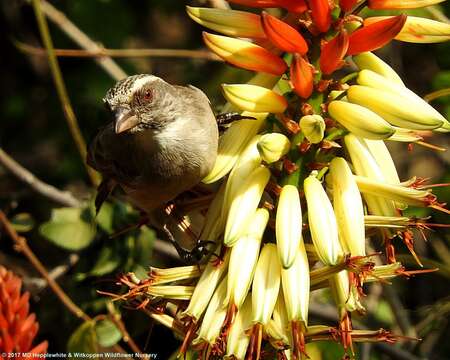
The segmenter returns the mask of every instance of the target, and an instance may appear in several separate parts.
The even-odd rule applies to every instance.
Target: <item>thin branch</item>
[[[98,51],[103,48],[96,42],[91,39],[84,33],[73,23],[67,18],[65,14],[58,10],[52,5],[46,1],[42,0],[41,3],[41,7],[44,14],[64,32],[69,37],[82,48],[89,51]],[[119,66],[115,61],[107,57],[103,57],[95,60],[113,79],[118,80],[125,78],[128,75]]]
[[[55,85],[63,110],[66,119],[72,136],[74,140],[92,183],[95,185],[99,182],[99,177],[98,173],[88,166],[86,162],[86,144],[82,135],[65,86],[61,71],[59,67],[57,59],[54,53],[52,40],[51,38],[46,19],[43,14],[40,0],[32,0],[34,10],[39,30],[44,44],[47,51],[49,64]]]
[[[20,180],[30,186],[35,191],[45,197],[59,204],[70,207],[79,207],[81,204],[69,191],[62,191],[53,186],[42,181],[29,171],[18,163],[1,148],[0,149],[0,164],[14,175]]]
[[[441,89],[427,94],[424,96],[424,100],[428,102],[429,102],[441,97],[448,96],[450,95],[450,88],[444,88],[446,89]]]
[[[108,302],[107,307],[108,311],[110,314],[109,318],[116,326],[122,334],[122,339],[125,343],[129,344],[128,345],[134,353],[138,353],[141,354],[142,352],[141,350],[130,335],[127,330],[121,318],[121,314],[117,312],[112,302]]]
[[[14,242],[16,250],[24,254],[33,266],[47,282],[49,286],[55,294],[70,312],[71,312],[77,317],[85,321],[90,321],[91,319],[82,309],[77,306],[57,283],[50,276],[47,270],[29,247],[25,238],[21,236],[19,236],[6,216],[3,211],[0,210],[0,222],[8,235],[11,237]]]
[[[201,59],[224,62],[221,58],[214,54],[206,50],[167,49],[109,49],[101,48],[97,50],[69,49],[54,49],[55,55],[59,57],[92,57],[96,58],[107,57],[161,57],[184,58]],[[14,45],[21,51],[28,54],[39,56],[45,56],[46,52],[44,48],[37,47],[15,40],[14,41]]]

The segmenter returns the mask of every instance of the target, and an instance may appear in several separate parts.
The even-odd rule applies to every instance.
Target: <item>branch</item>
[[[66,307],[71,312],[77,317],[86,321],[90,321],[91,319],[82,309],[77,306],[57,283],[54,279],[52,279],[44,266],[29,247],[25,238],[21,236],[19,236],[6,216],[3,211],[0,210],[0,222],[8,235],[11,237],[14,242],[16,250],[24,254],[33,266],[47,282],[49,286],[55,294]]]
[[[43,14],[40,0],[32,0],[34,10],[39,30],[44,44],[47,51],[49,64],[55,85],[63,110],[66,119],[73,139],[77,147],[91,181],[95,186],[99,181],[99,177],[98,173],[88,166],[86,162],[86,144],[83,138],[74,112],[67,92],[59,65],[53,49],[53,45],[46,19]]]
[[[35,191],[45,197],[59,204],[70,207],[78,207],[82,204],[69,192],[60,190],[55,187],[44,182],[39,179],[27,169],[23,167],[12,158],[0,147],[0,164],[14,175],[20,180],[28,185]]]
[[[97,50],[67,49],[54,49],[55,55],[59,57],[92,57],[96,58],[109,57],[162,57],[185,58],[202,59],[223,62],[223,60],[214,54],[206,50],[167,49],[109,49],[101,48]],[[39,56],[45,56],[46,52],[44,48],[37,47],[15,40],[14,41],[14,45],[21,51],[28,54]]]
[[[102,47],[97,43],[92,40],[67,18],[65,14],[58,10],[52,5],[46,1],[42,0],[41,5],[42,12],[65,33],[69,37],[82,48],[89,51],[101,51]],[[119,66],[115,61],[107,57],[103,57],[95,60],[113,79],[118,80],[125,78],[127,75]]]

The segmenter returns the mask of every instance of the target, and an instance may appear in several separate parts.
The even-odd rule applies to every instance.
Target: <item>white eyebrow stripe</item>
[[[147,75],[149,76],[146,76],[136,80],[130,90],[130,94],[134,94],[134,92],[140,88],[146,83],[152,81],[154,81],[158,79],[157,77],[152,75]]]

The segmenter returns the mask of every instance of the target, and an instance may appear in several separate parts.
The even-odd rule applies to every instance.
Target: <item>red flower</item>
[[[268,39],[277,47],[281,50],[287,52],[305,54],[308,50],[308,46],[302,35],[294,28],[281,20],[262,11],[261,23],[264,31]]]
[[[277,1],[275,0],[227,0],[232,3],[233,3],[250,7],[263,8],[278,7],[279,5]]]
[[[349,39],[349,45],[347,53],[349,55],[355,55],[363,52],[372,51],[381,48],[393,39],[401,30],[406,21],[407,16],[403,14],[384,20],[378,21],[363,27],[350,34]]]
[[[20,295],[22,282],[19,277],[8,271],[2,266],[0,266],[0,352],[11,353],[24,353],[45,354],[47,349],[48,343],[45,341],[32,348],[32,342],[38,331],[39,326],[35,319],[35,314],[29,314],[29,292]],[[28,359],[28,357],[13,357],[16,359]]]
[[[311,15],[314,23],[319,32],[327,32],[330,27],[331,23],[331,9],[328,0],[308,0],[309,6],[311,10]]]
[[[346,30],[342,30],[342,31],[329,41],[322,46],[320,58],[320,66],[322,73],[327,75],[330,74],[344,65],[343,59],[347,51],[349,44],[349,39]]]
[[[339,3],[340,8],[345,12],[347,12],[351,10],[357,2],[359,0],[340,0]]]
[[[294,55],[290,69],[291,84],[296,94],[301,97],[306,99],[312,94],[313,88],[313,69],[312,65],[299,54],[294,54]]]

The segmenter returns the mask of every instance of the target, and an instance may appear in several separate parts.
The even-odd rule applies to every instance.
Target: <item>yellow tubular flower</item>
[[[395,129],[381,117],[374,112],[366,108],[366,107],[344,101],[337,101],[335,100],[330,103],[328,107],[328,112],[330,116],[351,132],[361,137],[371,139],[385,139],[391,136],[395,133]]]
[[[393,127],[395,128],[395,133],[389,138],[385,140],[391,141],[406,142],[410,143],[411,142],[423,141],[423,137],[421,136],[415,131],[401,128],[397,127]],[[435,131],[439,130],[440,129],[436,129]]]
[[[289,151],[291,145],[289,139],[285,135],[278,133],[270,133],[262,136],[260,140],[258,141],[257,146],[259,153],[264,161],[269,164],[277,161]]]
[[[309,296],[310,292],[310,283],[309,266],[305,248],[302,241],[297,248],[297,255],[294,262],[290,268],[281,270],[282,282],[282,286],[286,307],[288,321],[302,321],[306,327],[307,326],[308,320]]]
[[[280,113],[284,112],[287,107],[287,102],[285,98],[271,90],[260,86],[247,84],[223,84],[222,87],[225,98],[236,107],[242,110],[254,112],[259,112]]]
[[[321,261],[326,265],[336,265],[339,261],[343,254],[338,238],[338,232],[336,220],[332,206],[328,197],[319,180],[314,176],[310,175],[304,182],[304,189],[308,210],[308,219],[312,240],[318,256]]]
[[[365,176],[380,181],[385,181],[383,173],[376,161],[362,139],[352,134],[349,134],[344,137],[345,146],[349,154],[356,174],[361,176]],[[364,199],[368,206],[370,213],[376,215],[393,216],[397,215],[394,204],[392,201],[373,196],[368,194],[364,194]]]
[[[222,263],[216,264],[210,261],[207,265],[197,283],[187,308],[182,315],[186,315],[191,317],[196,320],[200,319],[201,316],[205,310],[217,286],[221,280],[227,267],[228,269],[229,254],[226,255]]]
[[[350,285],[348,274],[348,271],[344,270],[337,274],[332,277],[329,282],[332,295],[337,305],[340,310],[344,310],[351,312],[357,310],[364,311],[364,308],[360,302],[359,297],[357,293],[357,289]]]
[[[260,16],[249,12],[226,9],[207,8],[186,6],[189,17],[199,24],[223,34],[236,37],[259,38],[265,38],[265,34],[261,25]]]
[[[375,112],[391,124],[401,127],[419,130],[435,129],[441,127],[444,123],[445,119],[430,106],[426,107],[419,102],[415,102],[410,98],[385,90],[381,90],[377,88],[359,85],[352,85],[347,92],[347,96],[350,102],[366,107]]]
[[[209,303],[199,329],[197,338],[192,342],[195,344],[205,341],[212,345],[215,342],[220,333],[220,331],[226,316],[226,312],[227,308],[224,306],[224,302],[226,294],[227,282],[227,278],[225,277],[217,288],[212,297]]]
[[[324,119],[319,115],[306,115],[301,118],[299,123],[301,130],[304,134],[308,141],[314,144],[320,143],[324,136],[325,127],[326,127]]]
[[[358,186],[361,191],[372,195],[415,206],[428,206],[427,200],[431,194],[431,190],[419,190],[399,185],[388,184],[364,177],[354,175],[355,179]]]
[[[232,123],[225,133],[221,137],[219,141],[218,153],[214,167],[211,171],[202,181],[207,184],[215,182],[223,177],[232,169],[240,154],[252,138],[256,135],[263,125],[268,114],[269,113],[257,113],[243,112],[242,116],[251,116],[256,118],[256,120],[240,120]]]
[[[252,322],[266,325],[269,321],[272,315],[279,292],[281,273],[281,268],[278,257],[276,245],[270,243],[263,246],[255,272],[252,288]]]
[[[262,159],[258,150],[257,144],[261,137],[261,135],[255,135],[240,155],[229,176],[226,182],[226,187],[222,211],[222,217],[226,219],[232,201],[236,196],[236,191],[241,187],[243,183],[247,181],[249,176],[255,169],[261,165]]]
[[[221,216],[224,201],[225,189],[225,182],[220,187],[209,207],[205,217],[204,225],[201,233],[199,238],[203,240],[216,241],[223,232],[225,225],[225,218]]]
[[[237,308],[240,308],[244,301],[250,288],[254,274],[259,254],[262,237],[269,219],[269,214],[267,210],[262,208],[257,210],[249,222],[248,227],[244,234],[231,249],[230,261],[229,265],[226,303],[230,303],[235,304]]]
[[[385,79],[384,77],[370,70],[363,70],[359,72],[357,79],[358,84],[398,95],[403,97],[416,105],[417,110],[422,112],[427,118],[432,119],[430,125],[441,120],[444,124],[447,120],[436,110],[420,97],[406,87]]]
[[[264,189],[268,182],[270,177],[270,171],[262,166],[251,172],[246,182],[242,183],[236,191],[236,195],[231,204],[227,219],[224,237],[224,244],[229,247],[233,246],[245,229],[249,220],[253,215],[257,207],[263,193]]]
[[[234,322],[228,335],[227,339],[226,356],[229,357],[234,356],[234,359],[239,360],[244,360],[247,349],[250,339],[246,332],[251,326],[252,316],[252,307],[251,296],[248,296],[241,307],[238,311]]]
[[[370,52],[364,52],[352,57],[353,60],[360,69],[365,69],[370,70],[400,85],[405,85],[401,79],[397,73],[386,63],[381,59],[374,54]]]
[[[339,236],[343,248],[353,256],[365,256],[365,239],[364,212],[362,200],[358,187],[351,171],[346,161],[343,158],[337,157],[331,161],[330,168],[330,175],[332,180],[333,194],[333,202],[334,210],[338,226]]]
[[[285,185],[282,189],[279,199],[276,216],[276,238],[278,253],[280,257],[280,262],[283,268],[289,268],[294,262],[296,256],[297,256],[299,246],[302,240],[302,216],[299,193],[297,188],[292,185]]]

